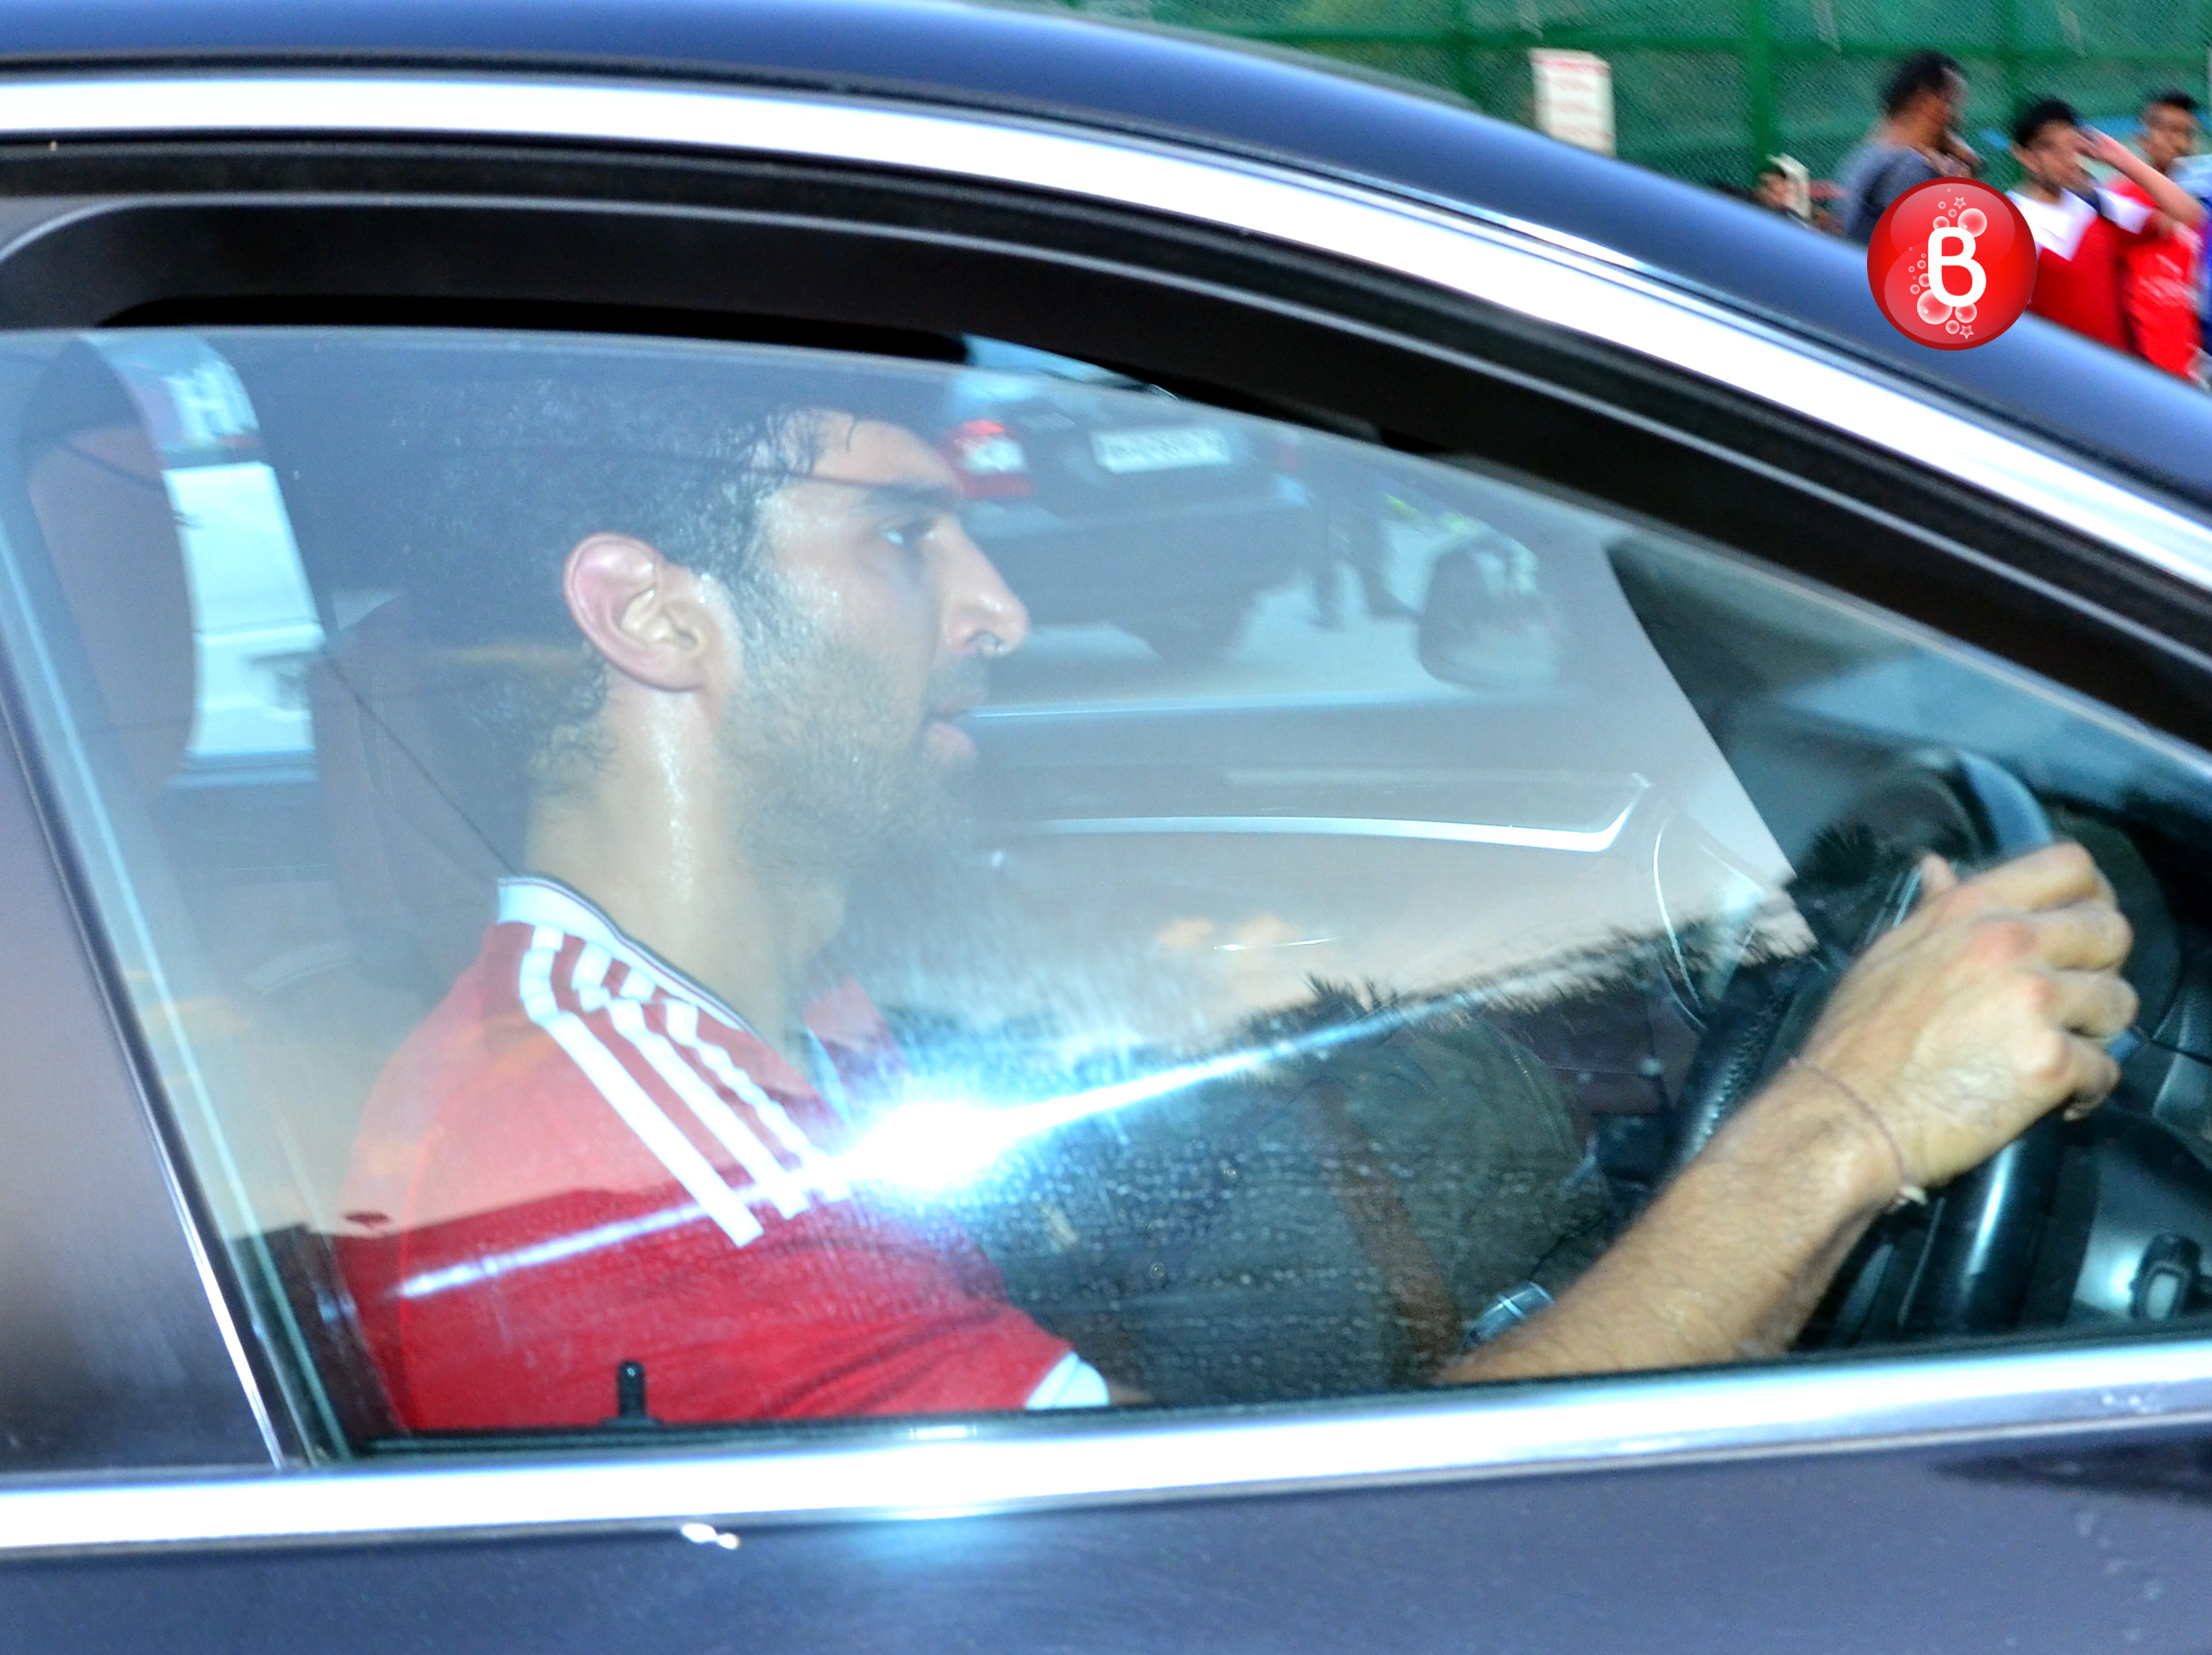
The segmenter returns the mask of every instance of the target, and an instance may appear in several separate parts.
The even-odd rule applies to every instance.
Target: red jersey
[[[2035,313],[2119,350],[2134,350],[2123,301],[2123,256],[2154,234],[2149,207],[2100,188],[2096,205],[2069,192],[2056,203],[2045,203],[2016,192],[2010,196],[2027,220],[2038,246],[2038,276],[2030,309]]]
[[[2197,307],[2202,237],[2197,229],[2174,223],[2162,234],[2150,234],[2123,251],[2123,301],[2136,350],[2157,367],[2183,378],[2192,378],[2201,341],[2201,326]],[[2113,192],[2154,213],[2157,211],[2148,193],[2131,179],[2120,179],[2111,186]]]
[[[1009,1305],[996,1271],[961,1231],[845,1181],[839,1158],[852,1135],[849,1097],[903,1071],[883,1023],[855,987],[818,1000],[806,1015],[824,1062],[817,1091],[707,991],[628,938],[574,893],[544,879],[503,882],[499,916],[474,963],[379,1079],[354,1148],[337,1250],[373,1358],[402,1425],[415,1430],[593,1426],[614,1413],[617,1366],[643,1362],[654,1418],[693,1422],[1104,1402],[1103,1384],[1055,1338]]]

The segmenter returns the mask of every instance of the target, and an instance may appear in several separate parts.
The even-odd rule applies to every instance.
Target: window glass
[[[2212,1211],[2212,971],[2200,854],[2212,789],[2202,759],[2047,683],[1758,563],[1485,466],[1202,405],[1101,368],[988,340],[949,341],[943,363],[785,349],[536,335],[241,330],[16,338],[0,372],[18,463],[4,492],[0,632],[146,1041],[301,1419],[330,1453],[407,1436],[1095,1405],[1262,1402],[1751,1353],[1665,1343],[1685,1291],[1733,1304],[1819,1165],[1867,1165],[1866,1110],[1905,1162],[1934,1153],[1864,1073],[1830,1076],[1829,1135],[1759,1184],[1658,1201],[1679,1168],[1744,1152],[1831,994],[1849,964],[1926,894],[1928,849],[1970,875],[2056,835],[2088,846],[2136,929],[2124,1085],[2106,1110],[2022,1137],[2008,1181],[1974,1172],[1844,1231],[1770,1344],[1811,1354],[2025,1329],[2157,1324],[2193,1314]],[[1663,1222],[1700,1264],[1655,1286],[1632,1239]]]
[[[161,480],[172,508],[191,600],[197,689],[186,758],[194,765],[270,762],[307,755],[313,747],[304,689],[305,673],[325,642],[276,475],[260,454],[253,410],[227,361],[189,334],[152,333],[118,337],[101,344],[100,356],[125,386],[161,455]]]

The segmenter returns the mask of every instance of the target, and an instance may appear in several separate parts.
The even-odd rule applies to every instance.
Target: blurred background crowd
[[[2039,250],[2037,312],[2202,385],[2207,381],[2202,344],[2209,295],[2199,231],[2212,193],[2212,158],[2197,154],[2212,48],[2212,9],[2196,0],[1060,0],[1077,10],[1195,28],[1313,52],[1453,92],[1491,113],[1789,214],[1812,229],[1865,241],[1881,208],[1915,182],[1950,173],[1973,176],[2012,195],[2034,229]]]

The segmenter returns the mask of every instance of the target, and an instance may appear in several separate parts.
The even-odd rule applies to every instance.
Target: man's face
[[[1785,211],[1790,208],[1790,191],[1788,179],[1780,172],[1763,172],[1759,178],[1757,189],[1759,203],[1771,210]]]
[[[2014,155],[2024,172],[2045,189],[2077,192],[2087,190],[2089,179],[2082,161],[2084,138],[2079,128],[2064,122],[2050,122],[2042,127],[2027,145],[2014,145]]]
[[[2147,105],[2142,113],[2142,150],[2148,163],[2162,173],[2169,170],[2180,159],[2195,152],[2199,134],[2197,119],[2190,112],[2165,103]]]
[[[961,526],[956,478],[941,456],[909,430],[826,413],[817,429],[819,458],[810,477],[784,487],[766,503],[759,563],[732,598],[742,655],[741,684],[725,721],[725,739],[761,849],[795,865],[849,870],[896,846],[938,837],[957,820],[957,782],[973,765],[974,744],[953,721],[984,698],[988,662],[1018,648],[1028,630],[1028,614]]]
[[[1929,88],[1917,94],[1911,107],[1914,117],[1937,135],[1954,130],[1960,121],[1967,94],[1966,82],[1957,75],[1948,75],[1938,87]]]
[[[1946,76],[1942,92],[1943,131],[1955,131],[1962,121],[1968,94],[1967,83],[1962,76],[1953,73]]]

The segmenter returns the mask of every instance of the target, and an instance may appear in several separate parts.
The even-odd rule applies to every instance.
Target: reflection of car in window
[[[1312,566],[1325,532],[1297,475],[1303,447],[1297,432],[1261,433],[1121,376],[1043,354],[980,340],[970,344],[979,371],[959,376],[948,394],[943,446],[970,498],[969,527],[1043,623],[1110,622],[1145,640],[1167,661],[1209,661],[1234,644],[1255,596]],[[1100,386],[1139,395],[1100,396]]]
[[[202,766],[295,762],[310,748],[306,678],[323,640],[275,474],[260,455],[252,411],[228,363],[189,338],[158,337],[112,342],[106,356],[140,410],[161,458],[161,480],[176,517],[194,609],[193,630],[200,685],[190,754]]]

